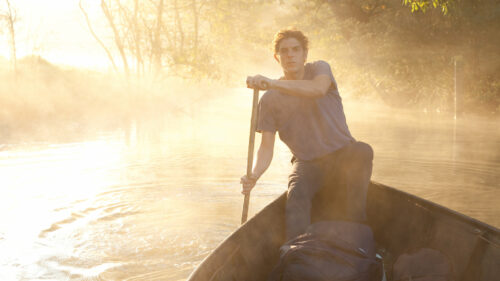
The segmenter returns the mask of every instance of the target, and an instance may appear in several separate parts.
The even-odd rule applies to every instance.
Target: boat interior
[[[395,261],[400,255],[412,252],[421,248],[431,248],[439,251],[449,258],[456,280],[499,280],[500,272],[500,230],[476,220],[423,199],[381,184],[372,182],[369,189],[367,203],[368,223],[374,232],[378,252],[383,258],[385,276],[386,280],[392,280],[392,267]],[[286,192],[266,207],[247,222],[217,247],[212,254],[208,256],[192,274],[188,280],[265,280],[279,260],[279,247],[285,243],[285,214]],[[326,192],[317,196],[313,203],[312,221],[333,220],[338,219],[333,205]]]

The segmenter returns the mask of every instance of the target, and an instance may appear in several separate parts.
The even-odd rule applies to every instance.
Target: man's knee
[[[320,179],[320,172],[314,167],[307,167],[303,166],[302,168],[296,169],[290,174],[288,184],[288,191],[287,196],[288,200],[297,198],[295,199],[302,200],[300,199],[308,200],[306,199],[312,200],[313,196],[317,191],[321,184]]]
[[[293,204],[297,204],[294,202],[300,202],[309,197],[307,193],[307,190],[299,184],[292,182],[293,183],[289,183],[289,187],[287,193],[287,202],[289,202]]]
[[[362,142],[357,142],[352,145],[352,152],[353,156],[355,159],[364,163],[369,162],[370,164],[372,160],[374,156],[374,152],[372,148],[369,144]]]

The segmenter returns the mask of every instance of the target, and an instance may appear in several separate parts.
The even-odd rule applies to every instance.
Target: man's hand
[[[261,90],[265,90],[269,89],[272,85],[274,81],[275,80],[273,80],[261,75],[257,75],[253,76],[248,76],[246,81],[247,85],[247,88],[257,89]]]
[[[256,176],[252,175],[249,177],[246,176],[248,175],[244,175],[243,177],[242,175],[240,182],[242,185],[242,189],[241,193],[245,195],[250,194],[251,191],[256,184],[256,183],[258,179]]]

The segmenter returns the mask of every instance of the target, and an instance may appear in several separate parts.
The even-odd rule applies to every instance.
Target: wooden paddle
[[[252,174],[253,161],[254,149],[255,136],[257,121],[257,110],[259,95],[259,89],[255,87],[253,97],[253,101],[251,117],[250,133],[248,150],[247,167],[247,172],[246,174],[247,178],[250,178]],[[248,212],[250,196],[250,193],[244,195],[243,213],[242,211],[241,225],[247,221]]]

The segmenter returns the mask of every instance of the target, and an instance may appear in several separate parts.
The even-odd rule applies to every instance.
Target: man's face
[[[304,67],[306,60],[307,56],[307,52],[302,47],[300,43],[297,39],[292,37],[293,38],[287,38],[282,40],[279,45],[279,49],[277,54],[275,54],[275,58],[281,65],[285,73],[296,73],[301,71]]]

